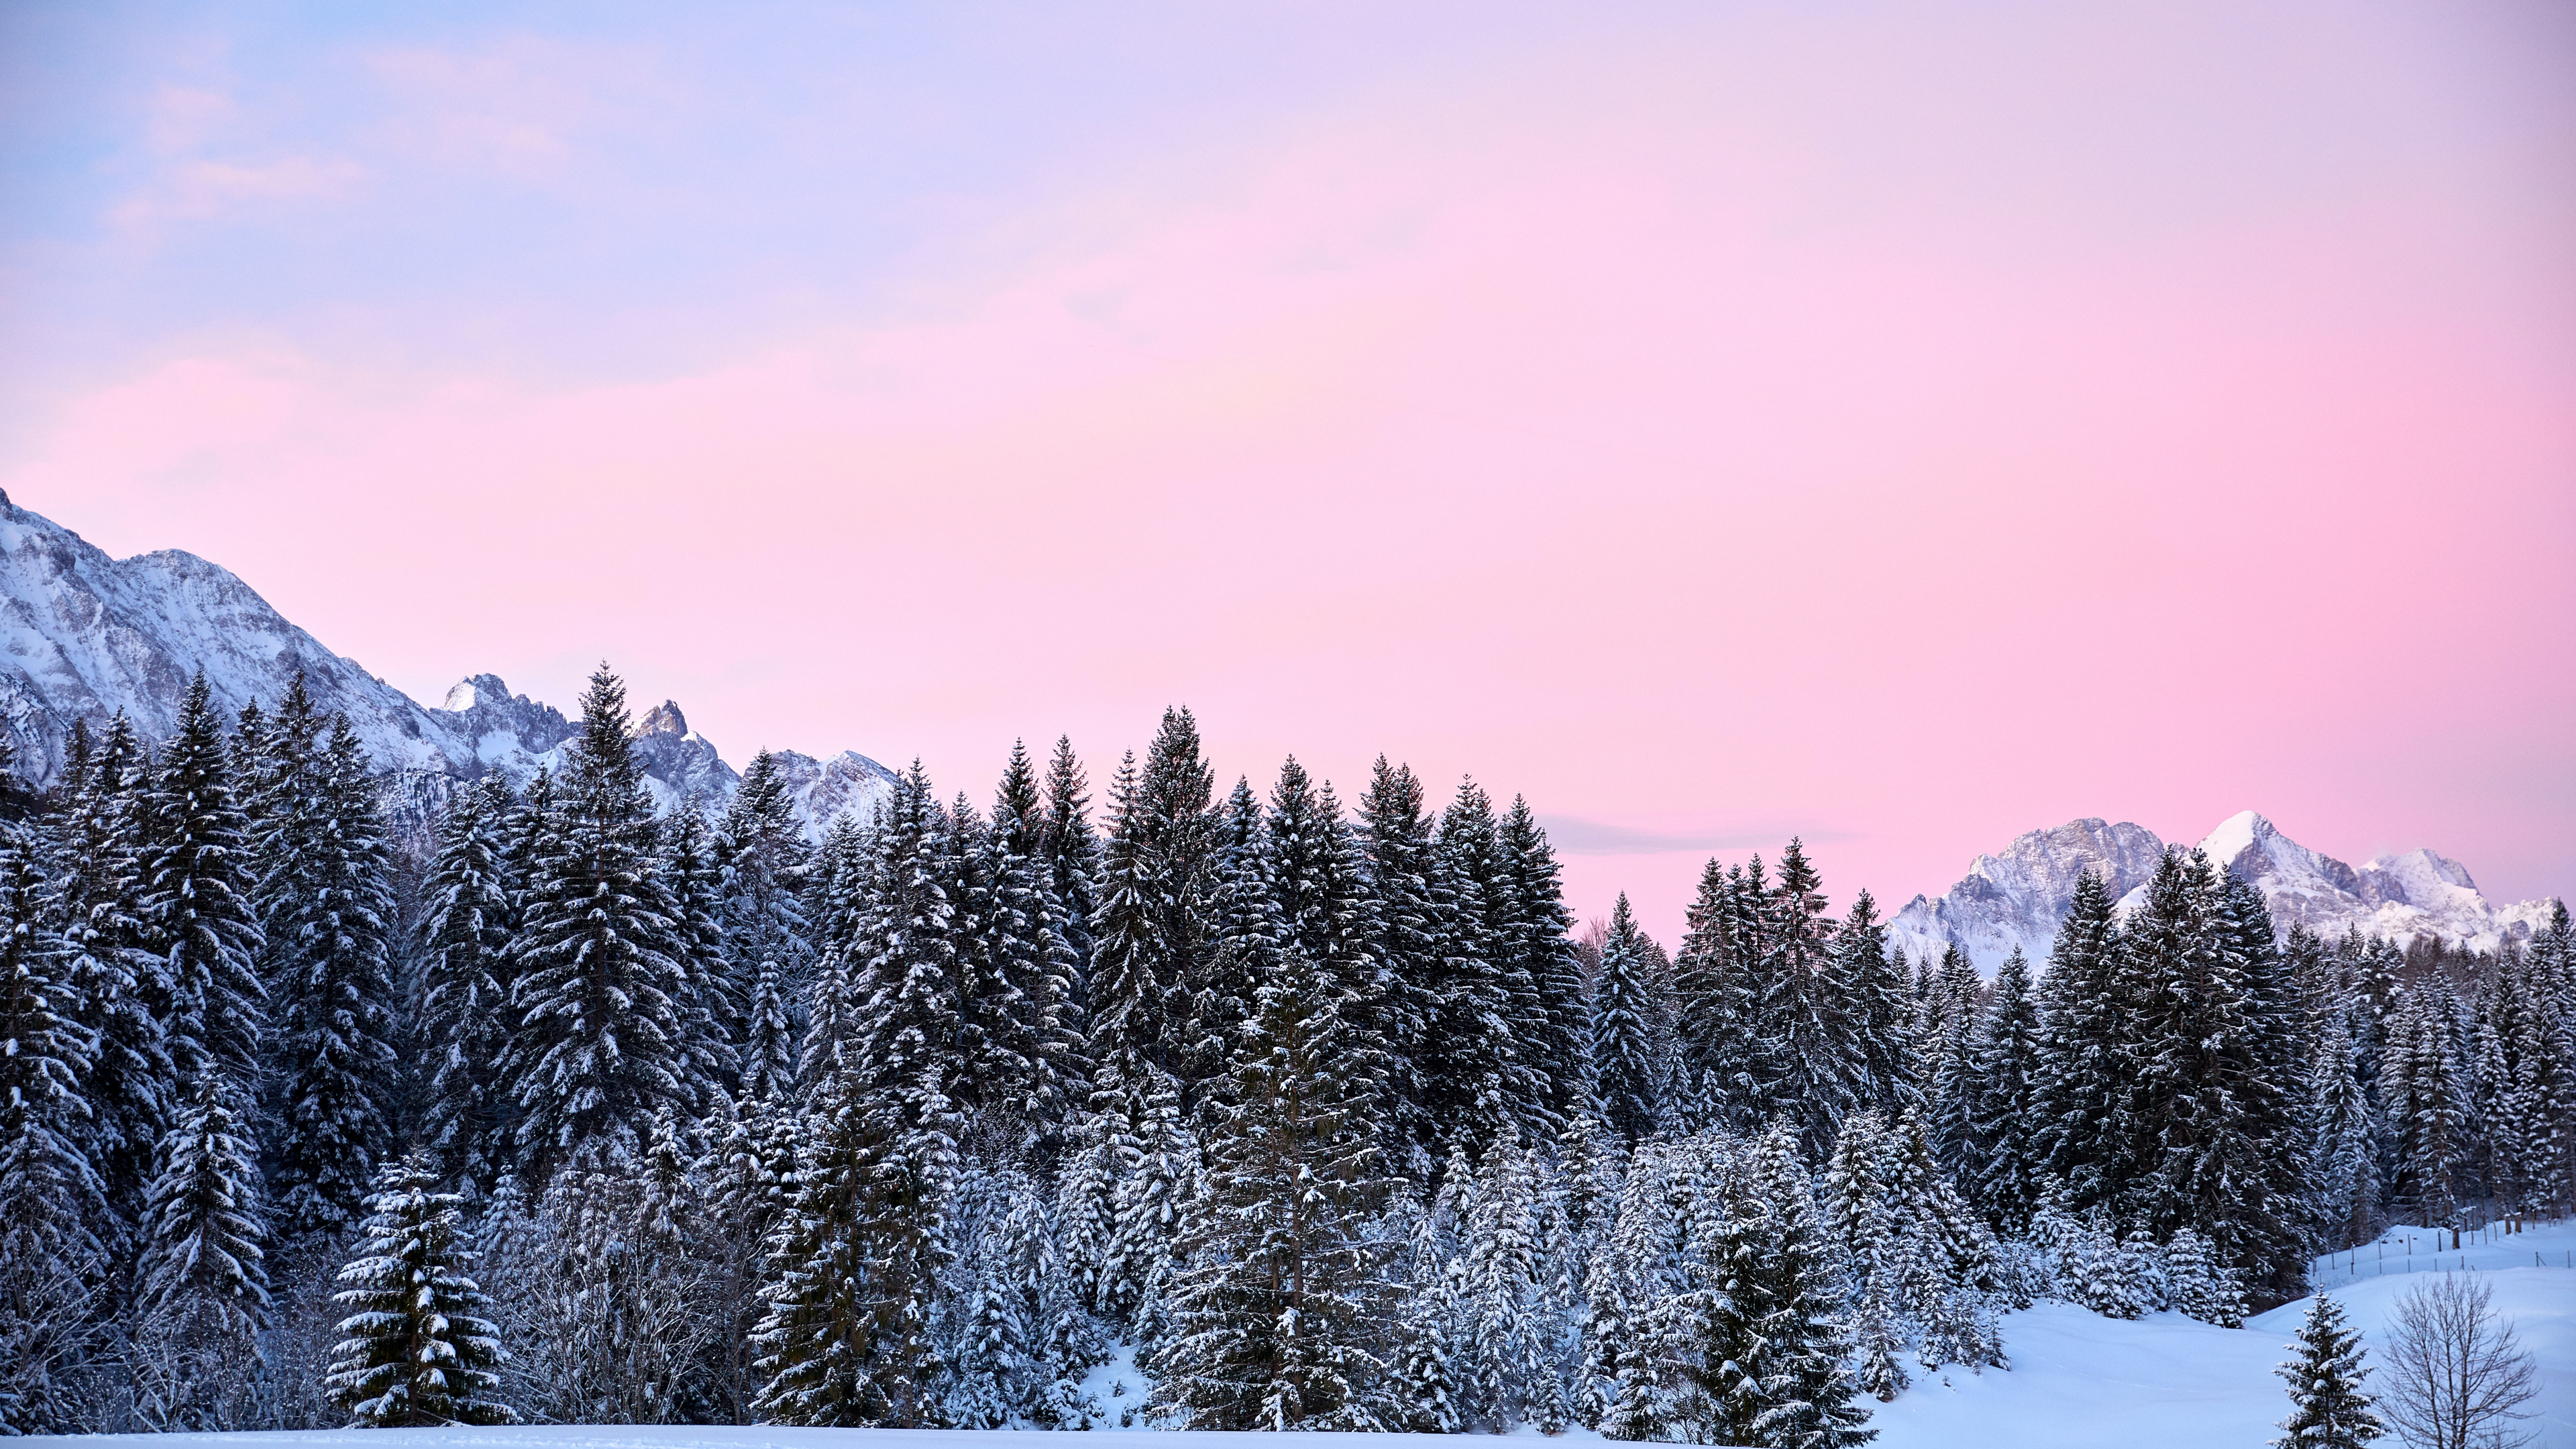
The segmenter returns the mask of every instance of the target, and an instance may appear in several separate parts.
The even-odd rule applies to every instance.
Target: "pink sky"
[[[99,128],[115,157],[50,193],[55,233],[12,238],[10,312],[61,347],[10,358],[0,488],[117,553],[177,546],[227,564],[323,640],[427,701],[479,670],[562,704],[601,656],[741,760],[762,744],[924,759],[944,788],[986,789],[1013,737],[1071,733],[1101,783],[1166,701],[1193,705],[1228,779],[1295,754],[1354,793],[1379,750],[1559,816],[1577,908],[1598,915],[1624,887],[1669,940],[1700,861],[1806,835],[1838,901],[1865,883],[1892,907],[2028,828],[2099,814],[2190,840],[2242,807],[2347,860],[2429,843],[2516,898],[2576,886],[2576,171],[2576,50],[2534,10],[2426,5],[2035,10],[1632,11],[1583,27],[1511,11],[1477,40],[1302,51],[1227,94],[1241,37],[1127,36],[1187,87],[1153,103],[1087,93],[1082,144],[956,139],[946,110],[882,103],[923,137],[903,178],[838,196],[861,220],[802,211],[835,143],[870,145],[860,109],[778,122],[794,145],[703,155],[684,118],[774,61],[738,45],[719,63],[648,25],[605,37],[502,24],[441,34],[260,38],[371,82],[357,123],[290,107],[293,67],[187,37],[113,52]],[[953,63],[963,111],[1010,66]]]

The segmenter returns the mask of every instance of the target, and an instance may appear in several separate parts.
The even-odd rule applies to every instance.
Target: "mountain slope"
[[[2484,899],[2464,867],[2427,849],[2381,857],[2358,869],[2297,844],[2256,812],[2245,811],[2223,822],[2198,844],[2214,861],[2254,884],[2264,895],[2278,930],[2299,926],[2331,938],[2352,929],[2404,942],[2423,935],[2480,950],[2495,950],[2502,942],[2526,940],[2550,918],[2550,901],[2497,904]],[[2017,946],[2034,964],[2043,962],[2070,903],[2077,874],[2088,869],[2103,875],[2125,911],[2134,908],[2165,844],[2141,826],[2090,818],[2024,834],[1998,855],[1976,857],[1966,877],[1937,900],[1919,895],[1890,921],[1890,940],[1911,957],[1937,956],[1955,939],[1989,974]]]
[[[454,783],[496,771],[518,786],[542,768],[559,768],[576,726],[553,707],[513,694],[495,675],[474,675],[450,690],[441,708],[425,707],[288,621],[229,570],[185,552],[163,551],[120,560],[0,494],[0,730],[16,748],[16,772],[40,787],[59,778],[72,723],[84,719],[97,731],[122,709],[147,740],[169,735],[190,679],[202,668],[218,705],[232,713],[254,699],[273,704],[299,672],[321,710],[346,715],[384,778],[386,804],[399,825],[416,830],[443,807]],[[636,736],[650,786],[661,809],[692,796],[712,805],[731,795],[740,777],[712,742],[690,730],[678,705],[667,701],[638,721]],[[893,772],[854,751],[826,760],[780,753],[810,832],[818,833],[841,810],[864,815],[892,788]]]

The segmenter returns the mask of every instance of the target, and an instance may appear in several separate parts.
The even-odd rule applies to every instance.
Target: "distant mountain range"
[[[2529,938],[2551,918],[2552,900],[2497,904],[2482,896],[2465,867],[2428,849],[2378,857],[2358,869],[2297,844],[2250,809],[2225,820],[2198,843],[2212,860],[2253,883],[2267,900],[2278,929],[2301,925],[2322,936],[2339,937],[2354,928],[2403,943],[2424,936],[2482,951]],[[2143,826],[2089,818],[2021,835],[1999,854],[1976,856],[1966,877],[1938,899],[1917,895],[1890,923],[1891,941],[1911,957],[1938,956],[1955,940],[1989,974],[2017,947],[2035,966],[2044,962],[2082,872],[2103,875],[2125,912],[2134,908],[2166,845]]]
[[[59,776],[72,723],[84,719],[97,731],[121,708],[149,740],[173,733],[186,685],[201,667],[220,706],[232,712],[254,699],[273,705],[299,670],[320,710],[345,714],[384,776],[387,807],[399,825],[418,829],[442,809],[455,783],[497,772],[518,786],[542,768],[557,767],[577,726],[556,708],[516,694],[489,673],[465,678],[435,708],[422,705],[286,620],[231,571],[182,551],[161,551],[117,561],[68,530],[0,495],[0,729],[16,747],[16,772],[41,787]],[[720,804],[741,779],[712,742],[690,730],[676,702],[646,711],[633,730],[649,785],[662,809],[689,795]],[[893,773],[871,758],[847,751],[827,759],[779,751],[801,815],[816,835],[843,810],[863,816],[892,788]]]

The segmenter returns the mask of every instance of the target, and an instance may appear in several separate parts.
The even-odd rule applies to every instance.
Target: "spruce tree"
[[[1656,993],[1643,938],[1624,892],[1614,906],[1595,986],[1592,1055],[1603,1119],[1631,1147],[1657,1129],[1662,1109],[1652,1039],[1653,1024],[1664,1011]]]
[[[740,1085],[738,1045],[745,1035],[746,993],[738,987],[725,947],[726,888],[723,846],[694,794],[682,799],[661,822],[654,871],[667,903],[679,986],[672,999],[680,1024],[676,1066],[691,1103],[708,1104]]]
[[[1359,804],[1360,835],[1366,854],[1374,936],[1370,946],[1384,973],[1380,1012],[1388,1053],[1391,1135],[1408,1149],[1424,1152],[1421,1168],[1428,1168],[1427,1145],[1437,1137],[1430,1116],[1427,1050],[1440,1008],[1435,985],[1441,974],[1441,942],[1436,930],[1437,906],[1432,896],[1433,848],[1421,782],[1407,766],[1391,766],[1382,754],[1374,764],[1370,787]]]
[[[1777,884],[1769,898],[1766,949],[1760,963],[1758,1016],[1761,1045],[1757,1061],[1761,1115],[1766,1119],[1784,1116],[1793,1124],[1806,1152],[1819,1155],[1830,1146],[1842,1116],[1854,1106],[1853,1084],[1861,1075],[1846,1014],[1856,1003],[1834,999],[1829,969],[1832,921],[1826,917],[1820,878],[1795,838],[1781,855]]]
[[[2346,1323],[2341,1306],[2322,1292],[2315,1296],[2295,1342],[2288,1347],[2298,1356],[2275,1371],[2287,1384],[2293,1407],[2290,1416],[2279,1424],[2285,1433],[2271,1442],[2273,1449],[2358,1449],[2383,1436],[2385,1428],[2373,1410],[2375,1399],[2362,1388],[2369,1373],[2360,1334]]]
[[[1067,736],[1058,739],[1047,772],[1037,850],[1049,895],[1063,920],[1066,945],[1071,954],[1074,1005],[1089,1012],[1088,982],[1101,866],[1098,840],[1089,816],[1088,780]]]
[[[1713,1127],[1741,1131],[1752,1123],[1757,1080],[1758,980],[1746,957],[1746,929],[1740,896],[1741,868],[1731,874],[1713,857],[1703,870],[1696,898],[1687,913],[1687,931],[1675,960],[1676,1019],[1680,1024],[1692,1103],[1698,1107],[1680,1123],[1690,1131]]]
[[[344,1335],[325,1383],[332,1400],[367,1427],[493,1426],[517,1422],[517,1413],[495,1397],[500,1383],[495,1370],[503,1356],[496,1327],[479,1313],[488,1303],[475,1281],[463,1274],[472,1257],[460,1220],[460,1196],[435,1191],[436,1175],[427,1157],[416,1155],[387,1165],[368,1200],[361,1255],[341,1270],[334,1302],[354,1311],[338,1325]]]
[[[498,1069],[509,1039],[508,952],[514,931],[502,835],[514,800],[505,781],[496,773],[458,792],[440,826],[421,917],[421,985],[414,1023],[426,1055],[427,1096],[422,1136],[450,1178],[479,1188],[491,1186],[513,1159],[514,1108],[504,1095]]]
[[[1517,795],[1499,823],[1491,905],[1495,912],[1494,936],[1507,964],[1507,977],[1523,1014],[1516,1035],[1523,1080],[1539,1088],[1524,1116],[1524,1129],[1535,1141],[1560,1134],[1590,1107],[1586,1095],[1590,1027],[1580,964],[1572,937],[1573,917],[1563,898],[1561,872],[1551,845],[1526,799]]]
[[[301,1243],[334,1235],[354,1219],[373,1172],[372,1164],[391,1132],[390,1109],[395,1061],[392,969],[388,938],[394,906],[388,880],[390,861],[366,759],[346,718],[335,718],[302,765],[304,803],[284,817],[303,828],[279,831],[271,858],[267,987],[276,1024],[268,1100],[278,1134],[269,1154],[274,1226],[282,1243]]]
[[[1997,1231],[2010,1238],[2023,1235],[2044,1190],[2035,1118],[2041,1082],[2041,1029],[2027,960],[2016,946],[1998,971],[1978,1043],[1975,1070],[1976,1093],[1969,1128],[1982,1153],[1978,1175],[1968,1184],[1970,1196]]]
[[[540,1182],[563,1162],[589,1154],[605,1162],[633,1156],[656,1109],[665,1101],[686,1102],[686,940],[655,866],[656,826],[631,741],[623,683],[604,666],[592,675],[582,701],[582,726],[565,775],[551,789],[551,818],[535,825],[519,934],[513,945],[513,1033],[501,1071],[521,1116],[517,1142]]]
[[[1984,1029],[1984,1000],[1978,973],[1965,951],[1954,942],[1945,952],[1934,982],[1933,1027],[1924,1044],[1931,1060],[1930,1080],[1923,1114],[1937,1158],[1954,1177],[1974,1184],[1985,1169],[1985,1143],[1977,1128],[1977,1110],[1983,1087],[1979,1076],[1978,1043]]]
[[[1291,948],[1274,978],[1259,987],[1258,1009],[1226,1085],[1222,1116],[1208,1144],[1207,1187],[1180,1241],[1171,1338],[1157,1349],[1153,1403],[1190,1429],[1376,1430],[1399,1417],[1385,1365],[1373,1351],[1387,1307],[1384,1252],[1366,1233],[1368,1217],[1385,1188],[1375,1165],[1379,1148],[1364,1121],[1373,1066],[1341,1018],[1341,998],[1325,965]]]
[[[149,842],[139,914],[145,944],[153,959],[142,995],[164,1024],[172,1070],[192,1092],[199,1077],[216,1072],[241,1087],[257,1079],[268,1010],[257,967],[264,943],[253,907],[244,816],[233,789],[231,756],[202,671],[185,695],[177,730],[153,774],[147,803]]]
[[[81,998],[71,979],[72,953],[40,911],[44,872],[36,844],[9,827],[0,826],[0,1222],[0,1433],[56,1433],[84,1427],[77,1381],[95,1325],[91,1289],[104,1268],[96,1227],[107,1215],[101,1182],[83,1150],[92,1118],[85,1078],[94,1059],[96,1037],[80,1023]]]
[[[2329,1008],[2327,1028],[2321,1038],[2312,1077],[2312,1133],[2308,1153],[2315,1221],[2326,1249],[2350,1248],[2374,1239],[2381,1229],[2378,1116],[2360,1076],[2356,1049],[2342,1008]]]
[[[1529,1094],[1522,1089],[1520,1050],[1509,1015],[1512,992],[1492,929],[1490,897],[1498,845],[1490,799],[1468,780],[1443,814],[1435,841],[1432,874],[1433,931],[1439,943],[1436,971],[1426,988],[1436,1005],[1418,1064],[1425,1079],[1428,1114],[1438,1135],[1433,1147],[1440,1156],[1462,1147],[1472,1154],[1516,1127]]]
[[[162,1168],[150,1188],[141,1273],[140,1306],[165,1329],[188,1339],[224,1338],[244,1343],[264,1325],[270,1305],[265,1259],[267,1231],[245,1120],[243,1094],[223,1072],[203,1071],[196,1075],[161,1152]]]
[[[763,1386],[754,1405],[769,1422],[822,1427],[938,1427],[946,1407],[936,1390],[942,1367],[930,1320],[938,1276],[951,1260],[945,1205],[959,1164],[958,944],[954,909],[942,875],[948,825],[917,762],[898,782],[871,838],[865,887],[846,948],[857,968],[846,1001],[850,1019],[829,1037],[809,1037],[807,1131],[797,1193],[775,1236],[768,1311],[753,1334]]]
[[[787,1063],[776,1059],[752,1060],[749,1035],[760,1030],[751,1003],[765,973],[774,978],[779,1001],[801,1000],[814,981],[816,954],[802,899],[812,862],[786,780],[772,751],[756,752],[727,808],[717,838],[723,871],[722,948],[733,990],[745,1006],[743,1077],[747,1096],[754,1092],[751,1082],[771,1080]]]
[[[2111,894],[2101,876],[2087,870],[2078,877],[2067,917],[2060,926],[2042,984],[2041,1072],[2036,1132],[2046,1174],[2060,1182],[2063,1205],[2074,1215],[2125,1201],[2147,1169],[2140,1163],[2133,1088],[2139,1068],[2135,1001]]]
[[[154,1172],[160,1143],[175,1112],[172,1069],[164,1023],[143,988],[158,979],[160,965],[144,951],[141,906],[149,822],[143,791],[147,773],[130,726],[120,711],[101,745],[93,751],[85,723],[75,720],[69,742],[59,810],[45,822],[43,841],[55,875],[40,908],[56,925],[67,953],[63,978],[77,1000],[77,1023],[96,1048],[83,1082],[91,1111],[77,1138],[82,1153],[99,1175],[106,1208],[93,1227],[104,1244],[123,1243],[142,1218],[145,1190]]]
[[[1921,1103],[1921,1070],[1911,1046],[1908,1026],[1912,1010],[1901,963],[1893,958],[1873,896],[1863,889],[1834,936],[1830,970],[1832,995],[1841,1003],[1844,1026],[1850,1034],[1855,1077],[1850,1085],[1854,1101],[1890,1111]]]

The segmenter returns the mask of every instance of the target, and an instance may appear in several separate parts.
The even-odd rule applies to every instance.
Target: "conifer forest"
[[[1742,1445],[1863,1444],[1872,1408],[1927,1374],[2008,1370],[2005,1314],[2053,1298],[2122,1318],[2169,1310],[2224,1326],[2303,1294],[2311,1256],[2370,1241],[2390,1221],[2456,1226],[2566,1210],[2576,1198],[2576,940],[2567,921],[2491,955],[2277,932],[2260,894],[2195,851],[2171,850],[2127,911],[2089,875],[2045,960],[1905,959],[1866,890],[1837,901],[1802,848],[1708,866],[1680,940],[1651,940],[1627,910],[1579,924],[1533,806],[1381,762],[1349,801],[1294,761],[1223,786],[1185,709],[1099,780],[1067,741],[1010,751],[990,789],[943,791],[915,764],[879,810],[810,835],[765,753],[722,809],[653,810],[620,681],[593,675],[568,765],[515,791],[496,774],[459,787],[428,840],[397,838],[359,742],[297,689],[226,718],[200,678],[171,737],[83,729],[57,786],[10,791],[0,847],[0,1426],[22,1433],[525,1422],[1562,1432]],[[2318,1356],[2349,1351],[2319,1308]]]

